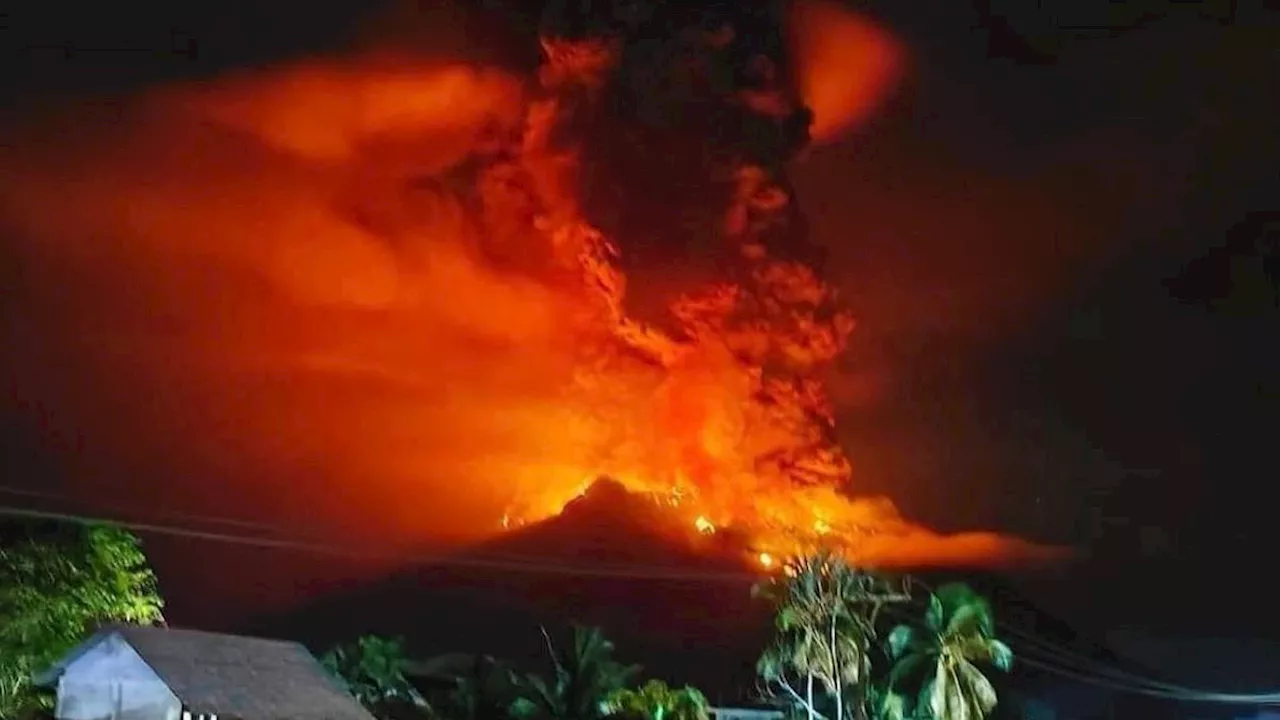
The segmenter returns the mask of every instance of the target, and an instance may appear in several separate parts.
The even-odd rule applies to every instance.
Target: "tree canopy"
[[[23,718],[45,704],[31,686],[32,675],[41,671],[103,624],[114,622],[149,624],[163,621],[162,602],[155,576],[149,566],[138,539],[127,531],[107,525],[14,525],[0,551],[0,718]]]
[[[672,688],[662,681],[651,679],[638,688],[626,688],[614,691],[605,701],[607,711],[612,715],[632,720],[709,720],[709,703],[700,691],[692,687]]]
[[[623,664],[613,658],[614,646],[598,628],[574,626],[570,644],[564,648],[556,648],[549,634],[543,630],[553,668],[553,678],[549,681],[536,674],[528,674],[518,680],[518,696],[511,706],[511,713],[515,718],[542,720],[594,720],[610,715],[606,700],[616,691],[628,686],[640,672],[640,666]]]
[[[888,637],[889,653],[894,662],[889,678],[884,715],[889,720],[899,720],[905,717],[930,717],[939,720],[984,720],[998,704],[995,688],[983,672],[983,665],[1008,672],[1013,662],[1013,650],[995,637],[994,617],[989,603],[965,583],[950,583],[930,595],[922,626],[898,625]]]
[[[872,651],[877,638],[877,623],[881,609],[888,604],[905,601],[907,596],[884,577],[850,566],[839,554],[821,553],[792,562],[786,575],[757,588],[757,593],[768,597],[775,605],[776,638],[760,659],[756,668],[769,693],[803,709],[811,720],[823,716],[815,696],[815,684],[825,694],[835,720],[842,720],[849,714],[861,719],[869,713],[867,691],[870,686]]]
[[[786,573],[756,589],[774,604],[776,635],[756,666],[766,693],[814,720],[861,720],[872,717],[884,720],[985,720],[997,705],[996,690],[984,672],[988,668],[1006,671],[1012,666],[1012,650],[996,638],[993,613],[988,601],[963,582],[948,584],[929,594],[921,621],[896,626],[887,636],[881,653],[881,610],[911,600],[911,594],[884,576],[851,566],[838,554],[820,553],[790,563]]]
[[[400,707],[428,708],[425,700],[405,676],[407,661],[401,640],[371,635],[359,637],[355,643],[336,646],[324,654],[321,659],[326,668],[346,685],[348,690],[366,709],[379,718],[395,717]]]

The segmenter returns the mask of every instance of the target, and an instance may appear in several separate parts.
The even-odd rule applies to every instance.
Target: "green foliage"
[[[103,525],[59,527],[56,532],[37,534],[25,527],[21,539],[0,548],[0,718],[21,718],[35,712],[48,701],[35,693],[30,683],[33,674],[41,672],[103,624],[114,622],[149,624],[162,621],[162,602],[155,579],[137,538],[122,529]]]
[[[369,635],[360,637],[355,644],[336,646],[320,658],[325,667],[345,684],[353,696],[370,712],[381,718],[394,716],[398,708],[414,707],[424,711],[428,710],[426,702],[405,676],[406,661],[401,640]]]
[[[543,630],[551,663],[552,676],[515,673],[508,664],[487,656],[443,656],[412,664],[414,675],[452,681],[450,691],[432,695],[433,704],[443,718],[457,720],[708,720],[709,710],[706,698],[693,687],[673,688],[656,679],[637,687],[630,686],[641,668],[616,662],[613,657],[614,647],[597,628],[574,627],[571,642],[558,647]]]
[[[612,715],[639,720],[709,720],[709,705],[704,695],[696,689],[688,686],[676,689],[659,680],[650,680],[637,689],[622,689],[614,691],[605,701],[606,712]]]
[[[880,707],[882,717],[891,720],[913,717],[930,717],[936,720],[983,720],[994,710],[997,700],[995,689],[980,668],[985,665],[1004,671],[1011,669],[1014,654],[1007,645],[995,638],[994,616],[988,601],[962,582],[942,586],[930,597],[921,628],[900,624],[887,638],[886,653],[894,662]]]
[[[461,672],[450,672],[443,674],[452,681],[453,687],[441,697],[432,699],[441,715],[451,720],[508,720],[512,704],[519,695],[521,678],[504,662],[489,656],[479,656],[472,659]],[[440,673],[429,673],[439,678]],[[423,665],[432,666],[432,660]]]
[[[820,553],[792,564],[787,575],[755,589],[775,604],[776,637],[757,663],[757,672],[771,692],[804,709],[812,719],[821,716],[814,694],[814,681],[830,700],[836,720],[843,720],[848,709],[860,717],[866,714],[872,647],[877,638],[876,623],[879,611],[885,604],[905,599],[905,595],[893,591],[886,578],[851,567],[839,555]]]
[[[534,673],[516,678],[517,696],[510,706],[511,715],[520,720],[596,720],[609,714],[606,700],[616,691],[626,687],[640,672],[639,666],[622,664],[613,659],[614,646],[598,629],[574,626],[571,646],[566,650],[557,650],[547,633],[543,630],[553,668],[553,676],[549,681]]]

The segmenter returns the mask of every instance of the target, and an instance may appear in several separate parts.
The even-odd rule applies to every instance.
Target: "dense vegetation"
[[[919,599],[911,595],[907,578],[895,579],[853,568],[837,555],[821,553],[792,563],[783,574],[757,587],[755,592],[773,605],[777,633],[757,664],[764,702],[804,720],[984,720],[997,705],[996,691],[985,673],[1011,668],[1012,651],[995,637],[991,605],[965,584],[947,584]],[[415,708],[419,716],[459,720],[601,720],[617,718],[656,720],[705,720],[709,710],[706,698],[695,688],[673,688],[658,679],[638,684],[642,669],[613,659],[613,646],[597,628],[575,627],[567,642],[558,645],[544,629],[551,674],[522,673],[500,660],[483,656],[462,664],[443,658],[416,664],[399,655],[388,662],[386,653],[400,653],[399,643],[369,637],[345,650],[346,664],[330,663],[347,682],[372,712],[388,720],[401,717],[391,707]],[[408,669],[441,681],[425,698],[406,695]]]
[[[911,582],[857,569],[832,553],[800,559],[754,590],[774,608],[775,636],[756,664],[764,701],[804,720],[985,720],[998,703],[988,672],[1010,670],[1013,652],[996,638],[990,603],[963,584],[948,584],[919,598],[910,594]],[[369,635],[324,653],[322,662],[370,712],[383,720],[707,720],[709,709],[705,696],[693,687],[672,687],[657,679],[642,680],[642,669],[615,659],[613,645],[598,628],[574,627],[568,637],[557,639],[543,629],[549,672],[522,672],[494,657],[446,657],[410,662],[400,641]],[[120,529],[104,526],[42,526],[11,528],[0,549],[0,718],[19,720],[40,716],[49,699],[33,690],[30,679],[104,623],[161,623],[161,597],[137,538]]]
[[[922,621],[918,622],[906,611],[918,603],[909,592],[910,580],[897,581],[852,567],[838,556],[824,553],[795,562],[784,576],[759,587],[759,592],[774,602],[776,637],[757,665],[767,696],[813,720],[984,720],[997,706],[996,691],[984,673],[991,669],[1010,670],[1012,650],[994,637],[994,617],[989,603],[961,582],[945,585],[925,596]],[[882,638],[885,615],[904,620]]]
[[[162,600],[137,538],[122,530],[102,525],[6,525],[4,541],[0,546],[0,718],[16,720],[34,716],[48,706],[48,698],[34,691],[30,680],[101,625],[113,622],[150,624],[162,621]]]

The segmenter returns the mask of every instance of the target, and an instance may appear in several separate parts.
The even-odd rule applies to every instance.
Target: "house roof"
[[[233,720],[373,720],[371,716],[335,681],[306,648],[295,642],[219,634],[199,631],[137,626],[111,626],[99,632],[59,661],[53,668],[35,679],[38,684],[51,685],[81,655],[114,633],[125,640],[171,690],[188,711],[201,714],[213,714]]]

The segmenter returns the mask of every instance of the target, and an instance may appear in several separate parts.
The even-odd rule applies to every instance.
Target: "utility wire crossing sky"
[[[279,537],[259,537],[212,531],[161,523],[128,521],[105,517],[0,505],[0,516],[79,523],[110,523],[136,532],[160,534],[208,541],[340,556],[356,559],[412,560],[416,563],[478,568],[525,573],[544,573],[594,577],[754,584],[761,579],[759,575],[744,573],[715,573],[649,565],[616,565],[596,564],[590,567],[542,560],[534,557],[457,555],[425,557],[357,550],[325,544]],[[1193,688],[1157,680],[1110,666],[1059,645],[1044,640],[1004,623],[996,623],[1006,638],[1015,638],[1017,661],[1034,668],[1101,688],[1176,701],[1242,706],[1280,707],[1280,690],[1255,693],[1226,693]],[[279,527],[225,518],[185,515],[187,521],[227,525],[267,532],[277,532]],[[0,493],[64,501],[73,500],[68,496],[0,486]],[[912,619],[899,609],[890,607],[886,611],[903,619]],[[926,583],[913,578],[913,582],[932,592]]]

